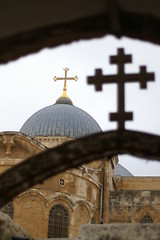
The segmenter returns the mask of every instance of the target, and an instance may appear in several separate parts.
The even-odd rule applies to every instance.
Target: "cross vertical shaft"
[[[117,82],[118,86],[118,112],[116,113],[110,113],[110,120],[113,121],[117,121],[119,130],[124,130],[125,126],[125,121],[128,120],[132,120],[132,113],[130,112],[125,112],[125,86],[124,77],[125,73],[124,66],[126,63],[131,63],[131,55],[125,55],[123,49],[118,49],[118,53],[117,56],[111,56],[110,59],[110,63],[113,64],[117,64],[118,68],[118,77],[119,77]]]
[[[65,76],[63,77],[56,77],[55,75],[54,79],[55,81],[60,80],[64,80],[64,84],[62,97],[67,97],[68,99],[67,92],[67,80],[73,80],[77,81],[78,77],[77,79],[77,76],[71,77],[67,77],[67,74],[69,70],[69,68],[65,67],[67,68],[63,68],[63,69],[65,72]]]
[[[65,91],[66,94],[67,90],[67,73],[69,69],[67,68],[62,69],[65,71],[65,78],[64,82],[63,95]]]

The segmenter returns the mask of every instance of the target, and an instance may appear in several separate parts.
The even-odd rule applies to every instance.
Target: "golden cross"
[[[77,79],[77,76],[73,77],[67,77],[67,73],[69,69],[70,68],[65,67],[67,68],[62,69],[65,71],[65,77],[56,77],[55,75],[54,79],[55,81],[60,80],[64,80],[63,94],[62,97],[68,97],[67,94],[67,80],[73,80],[77,81],[78,77]]]

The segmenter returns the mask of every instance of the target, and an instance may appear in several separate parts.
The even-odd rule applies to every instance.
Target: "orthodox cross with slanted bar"
[[[96,69],[95,76],[89,76],[88,79],[88,84],[94,84],[96,89],[96,91],[98,91],[102,90],[102,85],[105,83],[116,83],[118,86],[118,112],[114,113],[110,113],[110,121],[116,121],[118,124],[118,130],[122,132],[125,128],[125,121],[134,119],[133,118],[133,113],[131,112],[125,112],[125,83],[130,82],[136,82],[140,83],[140,88],[142,89],[147,88],[147,82],[150,81],[154,81],[154,73],[147,73],[146,68],[146,66],[140,66],[140,72],[138,73],[130,73],[125,74],[125,72],[124,67],[126,63],[131,63],[132,61],[132,56],[124,53],[124,49],[119,47],[117,55],[114,56],[110,56],[110,63],[113,64],[117,64],[118,68],[118,72],[117,75],[108,75],[104,76],[101,69]]]
[[[77,79],[77,76],[71,77],[67,77],[67,73],[69,69],[70,68],[65,67],[67,68],[62,69],[65,71],[65,77],[56,77],[56,76],[53,78],[55,81],[60,80],[64,80],[63,94],[62,97],[68,97],[67,94],[67,80],[73,80],[77,81],[78,77]]]

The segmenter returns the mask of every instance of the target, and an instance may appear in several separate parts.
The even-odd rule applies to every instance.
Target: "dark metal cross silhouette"
[[[118,68],[118,74],[116,75],[110,75],[104,76],[101,69],[96,69],[96,71],[95,76],[89,76],[88,79],[88,84],[94,84],[96,89],[96,91],[98,91],[102,90],[102,85],[105,83],[114,83],[118,84],[118,112],[114,113],[110,113],[110,120],[113,121],[117,121],[118,125],[118,130],[122,132],[125,128],[125,121],[134,119],[133,118],[133,113],[131,112],[125,112],[125,83],[130,82],[139,82],[140,84],[140,88],[142,89],[147,88],[147,82],[150,81],[154,81],[154,73],[147,73],[146,68],[146,66],[140,66],[140,72],[138,73],[133,73],[125,74],[125,72],[124,67],[126,63],[131,63],[132,61],[132,56],[124,53],[124,49],[119,47],[117,55],[113,56],[110,56],[110,63],[113,64],[117,64]]]

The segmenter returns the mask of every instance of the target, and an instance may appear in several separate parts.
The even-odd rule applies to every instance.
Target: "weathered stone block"
[[[134,240],[159,240],[160,238],[160,224],[114,224],[98,225],[94,224],[96,225],[83,225],[80,231],[80,239],[86,240],[90,239],[95,240]]]

